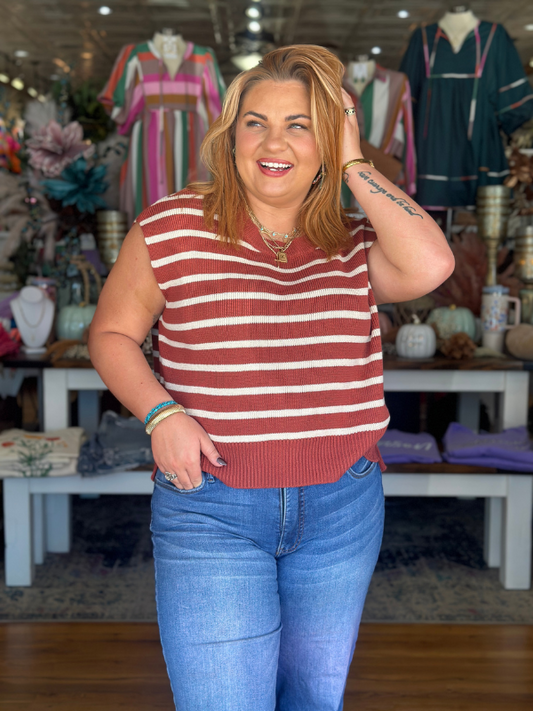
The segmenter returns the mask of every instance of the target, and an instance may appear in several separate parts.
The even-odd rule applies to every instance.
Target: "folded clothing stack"
[[[85,476],[95,476],[112,472],[133,469],[140,465],[153,464],[153,457],[151,449],[151,437],[146,434],[144,424],[134,417],[128,418],[123,417],[112,411],[105,411],[103,415],[97,432],[82,446],[78,466],[78,472]]]
[[[449,425],[442,441],[446,447],[442,457],[449,463],[477,466],[484,466],[513,471],[533,472],[533,452],[529,435],[525,426],[510,428],[499,433],[494,434],[483,432],[478,434],[463,425],[454,422]]]
[[[389,428],[378,443],[379,449],[385,464],[402,463],[431,463],[442,462],[435,438],[429,434],[425,433],[413,434]]]
[[[30,432],[18,429],[6,430],[0,434],[0,478],[13,477],[43,477],[73,475],[77,473],[77,465],[81,447],[85,437],[85,433],[82,427],[72,427],[45,433]]]

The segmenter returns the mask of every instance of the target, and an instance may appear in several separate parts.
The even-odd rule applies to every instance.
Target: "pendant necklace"
[[[289,233],[285,234],[271,231],[262,225],[248,206],[246,206],[247,211],[250,218],[259,231],[260,235],[268,249],[274,253],[276,262],[281,263],[288,263],[286,252],[296,237],[300,236],[301,232],[300,228],[296,227]],[[276,240],[276,236],[284,238],[285,243],[283,246],[279,245]]]

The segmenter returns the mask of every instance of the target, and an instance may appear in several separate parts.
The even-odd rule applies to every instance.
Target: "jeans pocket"
[[[163,473],[158,469],[156,473],[155,481],[157,485],[167,490],[181,494],[188,495],[196,493],[200,491],[204,488],[209,475],[202,471],[202,480],[199,485],[190,489],[185,489],[177,487],[175,484],[166,480]]]
[[[347,474],[353,478],[357,480],[362,479],[368,476],[374,469],[374,468],[379,466],[377,462],[372,462],[363,456],[347,470]]]

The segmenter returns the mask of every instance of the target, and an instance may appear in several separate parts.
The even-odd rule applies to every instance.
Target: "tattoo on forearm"
[[[371,173],[368,171],[361,171],[357,174],[368,183],[372,187],[371,194],[382,194],[400,207],[411,216],[417,216],[424,220],[423,215],[417,212],[416,210],[405,198],[396,196],[391,193],[385,188],[380,185],[370,177]],[[347,179],[344,180],[348,183]]]
[[[349,177],[347,172],[344,172],[343,175],[343,179],[346,184],[350,183],[349,182]]]

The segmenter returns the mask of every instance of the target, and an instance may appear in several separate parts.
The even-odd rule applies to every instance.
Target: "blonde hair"
[[[222,112],[209,129],[201,146],[201,157],[212,176],[212,181],[192,183],[189,188],[204,196],[204,217],[209,228],[214,229],[214,217],[218,216],[217,234],[223,242],[237,247],[246,214],[246,203],[244,186],[236,168],[233,153],[237,120],[244,96],[255,85],[264,80],[279,82],[299,80],[309,92],[312,124],[324,176],[316,185],[312,186],[300,209],[299,223],[310,242],[331,257],[350,246],[350,237],[346,226],[348,222],[341,204],[342,136],[345,116],[341,88],[344,66],[336,56],[324,48],[314,45],[294,45],[274,50],[265,55],[257,67],[239,74],[228,87]]]

